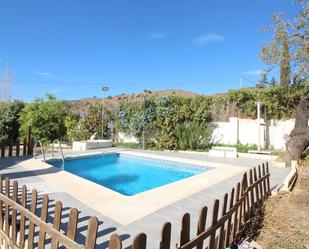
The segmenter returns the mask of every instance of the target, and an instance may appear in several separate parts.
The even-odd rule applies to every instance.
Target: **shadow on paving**
[[[113,233],[117,232],[117,228],[113,226],[104,227],[106,223],[102,220],[99,220],[98,226],[97,241],[96,248],[108,248],[109,238]],[[89,220],[92,216],[84,215],[79,211],[76,235],[75,241],[83,246],[85,244],[87,233]],[[60,231],[64,234],[66,234],[68,226],[69,221],[69,217],[70,211],[73,207],[69,206],[62,206],[61,220]],[[47,223],[53,224],[54,220],[54,214],[57,201],[51,198],[49,200],[47,218]],[[37,199],[36,211],[35,212],[36,216],[41,217],[42,210],[43,198],[44,194],[38,194]],[[34,235],[34,248],[38,247],[39,234],[41,233],[36,225]],[[27,190],[27,199],[26,206],[29,211],[31,207],[31,191]],[[25,239],[29,238],[28,237],[29,231],[29,221],[30,220],[26,219],[25,228]],[[45,246],[48,248],[50,248],[52,240],[46,233]],[[128,234],[119,234],[120,238],[124,241],[132,237]],[[22,189],[20,186],[18,189],[18,202],[21,202],[22,193]],[[18,214],[17,219],[17,228],[19,231],[20,214]],[[10,188],[10,196],[12,199],[13,190],[12,185]],[[61,246],[60,248],[65,248]]]

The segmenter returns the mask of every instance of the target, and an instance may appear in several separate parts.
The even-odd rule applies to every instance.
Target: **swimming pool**
[[[212,169],[211,167],[201,166],[164,160],[113,153],[114,154],[104,154],[65,159],[64,170],[81,177],[89,180],[127,196],[131,196],[151,189],[155,188],[208,171]],[[61,169],[62,161],[56,160],[49,160],[48,163]]]

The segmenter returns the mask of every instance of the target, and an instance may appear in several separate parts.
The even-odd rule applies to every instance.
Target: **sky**
[[[242,82],[243,87],[253,86],[258,81],[260,72],[266,67],[258,57],[263,42],[271,39],[272,33],[261,31],[264,26],[271,23],[271,13],[281,11],[288,17],[295,15],[296,7],[291,0],[194,0],[91,0],[87,1],[75,0],[0,0],[0,76],[2,64],[8,65],[14,76],[11,95],[13,99],[22,99],[29,102],[35,97],[42,97],[46,92],[54,94],[61,99],[76,99],[103,95],[102,86],[110,86],[107,95],[139,92],[145,89],[153,90],[166,89],[182,89],[203,94],[212,94],[240,87],[240,75],[247,79]]]

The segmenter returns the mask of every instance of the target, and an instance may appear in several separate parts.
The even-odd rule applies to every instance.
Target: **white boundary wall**
[[[220,143],[230,145],[234,145],[238,143],[245,144],[258,144],[259,136],[259,123],[257,119],[242,119],[235,117],[231,117],[228,122],[216,122],[217,127],[214,131],[212,137],[213,143]],[[276,149],[281,150],[285,150],[285,137],[290,134],[294,127],[295,119],[281,120],[268,120],[266,125],[264,119],[260,119],[260,142],[261,148],[266,148],[266,144],[267,145]],[[137,137],[125,135],[124,133],[118,133],[118,141],[125,142],[138,143]]]
[[[259,124],[258,120],[250,119],[240,119],[235,117],[231,117],[228,122],[216,122],[217,127],[214,131],[212,139],[213,139],[213,142],[231,145],[239,143],[244,144],[258,144],[259,136]],[[283,120],[269,120],[265,125],[264,119],[260,119],[260,143],[262,148],[266,148],[266,145],[270,146],[276,149],[285,149],[285,137],[290,134],[290,133],[294,127],[295,119]]]

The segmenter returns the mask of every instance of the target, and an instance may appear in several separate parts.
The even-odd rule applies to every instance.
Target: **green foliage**
[[[216,144],[216,146],[229,147],[233,147],[237,148],[237,152],[244,153],[248,153],[249,150],[257,150],[258,148],[256,144],[237,144],[233,145],[221,144]]]
[[[148,146],[154,145],[161,149],[176,149],[178,146],[178,140],[175,133],[175,124],[180,124],[187,122],[194,121],[198,123],[205,123],[211,121],[211,114],[210,109],[211,97],[207,96],[201,96],[193,98],[177,96],[171,95],[173,96],[166,96],[155,99],[153,98],[148,98],[143,101],[139,101],[128,103],[126,102],[121,104],[118,111],[117,129],[127,134],[131,134],[137,136],[142,142],[143,126],[145,131],[145,139]]]
[[[211,145],[211,138],[214,127],[213,125],[209,124],[194,122],[190,121],[192,122],[186,122],[182,124],[177,124],[175,127],[175,135],[177,139],[177,149],[184,150],[190,149],[188,150],[204,149],[209,148]]]
[[[283,87],[288,87],[290,84],[291,73],[290,68],[290,59],[288,41],[287,35],[288,34],[284,33],[282,39],[281,55],[280,68],[280,85]]]
[[[272,40],[263,45],[260,56],[263,61],[271,67],[274,66],[282,66],[282,79],[281,77],[282,86],[286,86],[290,77],[289,78],[289,64],[292,64],[294,69],[293,73],[303,79],[308,80],[309,74],[309,51],[308,46],[309,34],[308,30],[309,8],[308,2],[303,0],[296,0],[296,6],[298,10],[296,16],[290,19],[285,19],[282,13],[275,13],[272,17],[272,24],[268,26],[266,30],[271,30],[274,34]],[[289,53],[288,50],[288,45],[289,47]],[[285,71],[286,68],[288,71]]]
[[[0,105],[0,143],[6,141],[8,138],[17,139],[19,135],[19,124],[18,120],[20,116],[20,114],[25,105],[23,102],[19,101],[12,101],[14,102],[2,103]]]
[[[65,119],[68,113],[68,107],[64,101],[57,100],[54,95],[47,95],[46,99],[40,98],[35,99],[33,102],[25,106],[21,113],[19,120],[20,124],[20,133],[22,137],[25,137],[29,126],[33,127],[32,128],[32,132],[34,139],[39,139],[46,143],[58,138],[62,138],[66,136]]]
[[[75,141],[82,140],[86,139],[85,129],[84,128],[79,115],[73,113],[67,116],[64,121],[67,132],[67,137],[69,140],[70,141]]]
[[[116,147],[125,148],[137,149],[141,149],[141,148],[140,144],[136,143],[128,143],[118,142],[114,144]]]

